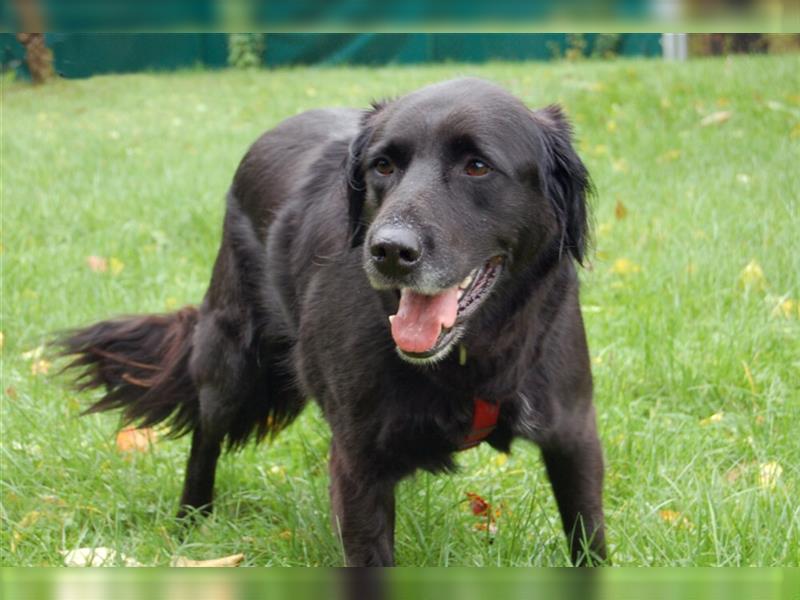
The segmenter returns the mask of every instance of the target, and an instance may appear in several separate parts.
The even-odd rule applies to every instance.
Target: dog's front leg
[[[546,444],[542,445],[542,454],[562,519],[563,526],[568,539],[573,565],[587,566],[607,560],[602,502],[603,462],[602,451],[595,424],[593,408],[587,416],[585,427],[579,431],[555,436]]]
[[[394,566],[394,532],[395,516],[394,481],[388,481],[368,472],[360,463],[351,459],[334,441],[331,448],[330,471],[331,480],[330,491],[334,526],[341,537],[344,549],[346,565],[358,567],[369,566]]]

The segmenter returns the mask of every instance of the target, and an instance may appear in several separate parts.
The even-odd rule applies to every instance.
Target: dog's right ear
[[[366,198],[366,191],[364,155],[371,141],[374,131],[372,122],[375,115],[384,107],[385,103],[372,103],[372,109],[363,113],[359,132],[350,145],[346,168],[347,175],[348,214],[350,229],[351,247],[355,248],[363,244],[367,226],[363,219],[363,211]]]

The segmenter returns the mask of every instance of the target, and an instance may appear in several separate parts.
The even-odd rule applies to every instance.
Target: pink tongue
[[[458,287],[454,286],[434,296],[426,296],[407,289],[402,290],[398,311],[392,320],[391,329],[393,338],[397,346],[403,351],[417,353],[426,352],[434,346],[440,334],[442,328],[449,328],[455,324],[458,306]]]

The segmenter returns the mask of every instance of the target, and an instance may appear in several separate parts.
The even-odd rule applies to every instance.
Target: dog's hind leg
[[[214,484],[217,462],[221,452],[223,440],[227,431],[224,422],[216,422],[204,415],[201,407],[201,418],[193,433],[192,437],[190,454],[187,462],[185,478],[178,516],[180,518],[187,516],[193,509],[205,514],[211,513],[212,508]],[[200,401],[201,405],[210,403],[217,404],[220,400],[216,397],[213,389],[207,387],[200,390]]]
[[[248,376],[246,351],[240,342],[226,333],[220,325],[220,314],[210,310],[203,310],[194,335],[193,354],[190,361],[189,369],[198,392],[198,413],[192,439],[178,517],[186,516],[192,509],[205,513],[211,512],[216,468],[225,438],[229,434],[234,421],[247,399],[247,392],[252,383]]]

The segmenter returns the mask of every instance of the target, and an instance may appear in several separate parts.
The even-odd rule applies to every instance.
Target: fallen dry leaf
[[[746,465],[740,464],[730,469],[724,476],[725,480],[729,483],[732,484],[739,480],[744,473],[745,473],[747,469]]]
[[[771,461],[766,463],[762,463],[759,467],[759,476],[758,480],[759,486],[763,489],[774,489],[777,485],[777,483],[782,474],[783,470],[779,463]]]
[[[138,567],[142,565],[135,560],[124,555],[111,548],[101,547],[95,548],[85,547],[69,551],[62,551],[61,553],[64,557],[65,566],[72,567],[88,567],[117,566],[121,564],[130,567]]]
[[[57,496],[47,494],[49,495],[43,495],[39,497],[43,502],[61,507],[67,506],[66,502]]]
[[[171,567],[238,567],[244,560],[244,554],[241,553],[215,559],[199,560],[193,560],[186,557],[180,556],[175,557],[171,563]]]
[[[494,536],[497,532],[497,527],[496,523],[491,519],[488,523],[484,521],[485,522],[476,523],[473,527],[478,531],[488,531],[490,535]]]
[[[710,114],[703,118],[700,123],[701,126],[704,127],[723,123],[727,121],[732,117],[733,113],[732,111],[719,111]]]
[[[99,256],[91,255],[86,258],[87,264],[90,270],[94,272],[103,272],[107,271],[108,267],[108,261],[104,258]]]
[[[15,400],[19,397],[16,390],[14,386],[9,386],[5,391],[6,394],[10,399]]]
[[[626,207],[622,201],[617,200],[615,206],[615,215],[616,219],[620,220],[624,219],[627,215],[628,211]]]
[[[118,450],[122,452],[147,452],[156,441],[157,435],[155,431],[151,428],[144,428],[128,427],[118,432],[116,439],[116,445]]]
[[[488,514],[491,508],[490,504],[477,494],[472,492],[467,492],[466,494],[469,501],[470,510],[474,516],[482,516]]]

